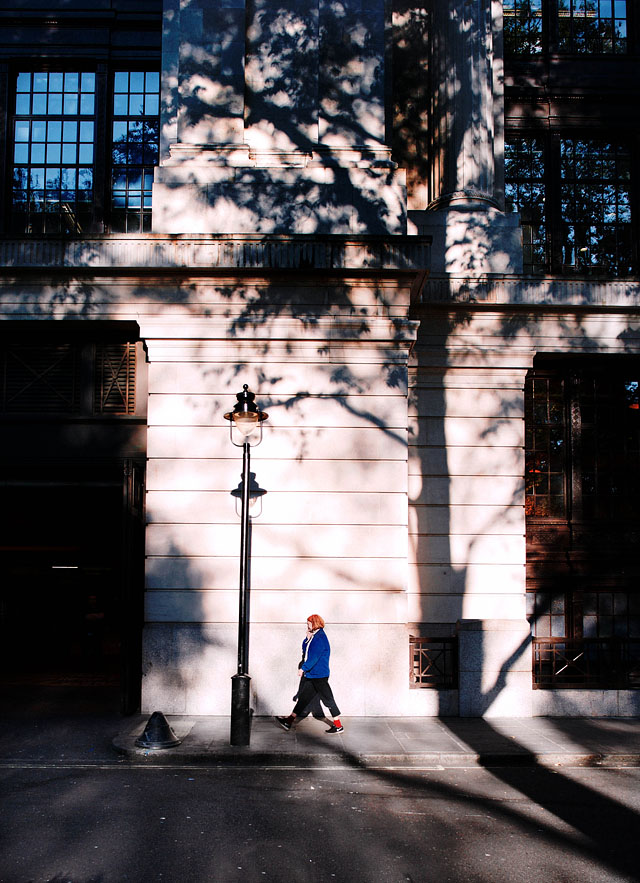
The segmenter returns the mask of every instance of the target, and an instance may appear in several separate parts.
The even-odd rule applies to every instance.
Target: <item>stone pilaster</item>
[[[526,620],[460,620],[457,625],[459,644],[459,713],[461,717],[530,717],[532,712],[532,669],[530,628]]]
[[[165,138],[170,144],[179,143],[185,145],[237,144],[243,142],[244,119],[245,45],[245,0],[193,0],[187,4],[182,0],[165,0],[163,40],[163,66],[162,127]]]
[[[165,0],[163,47],[162,144],[161,164],[156,170],[153,195],[153,229],[155,233],[218,234],[406,234],[405,174],[391,161],[391,149],[385,142],[385,0],[372,0],[365,9],[359,0],[348,0],[338,5],[322,0],[284,0],[276,5],[254,0]]]
[[[410,212],[409,231],[433,236],[432,275],[479,276],[488,273],[522,273],[522,239],[518,216],[503,214],[503,94],[501,36],[502,24],[502,4],[496,0],[434,0],[431,7],[432,32],[431,49],[431,136],[429,174],[430,203],[427,210]]]
[[[432,207],[455,205],[478,208],[497,205],[494,192],[494,118],[493,33],[490,0],[447,0],[433,3],[432,78],[432,136],[431,191]]]

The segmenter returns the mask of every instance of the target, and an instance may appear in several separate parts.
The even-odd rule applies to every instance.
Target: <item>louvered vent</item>
[[[77,349],[73,344],[36,346],[20,345],[10,345],[3,348],[3,371],[2,408],[5,412],[76,413],[79,409],[79,374],[80,362]]]
[[[131,343],[102,345],[96,346],[95,375],[95,386],[94,409],[95,413],[110,414],[133,414],[135,410],[135,370],[136,366],[135,351],[135,344]]]

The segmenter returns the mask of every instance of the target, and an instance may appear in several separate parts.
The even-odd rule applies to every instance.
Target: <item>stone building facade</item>
[[[269,416],[251,468],[265,495],[251,525],[249,669],[256,714],[288,711],[306,616],[321,613],[332,641],[332,683],[345,715],[633,715],[640,710],[638,548],[640,330],[637,239],[639,126],[636,117],[640,29],[629,3],[602,4],[586,17],[569,3],[474,0],[425,3],[285,0],[80,0],[41,5],[13,0],[0,11],[1,119],[4,135],[0,302],[2,323],[4,492],[16,516],[4,550],[6,582],[3,616],[16,684],[28,672],[45,682],[51,669],[100,672],[117,680],[125,710],[227,715],[237,652],[239,525],[232,494],[242,467],[224,418],[245,382]],[[36,619],[41,661],[26,665],[24,617]],[[53,627],[67,636],[64,653],[50,636]]]

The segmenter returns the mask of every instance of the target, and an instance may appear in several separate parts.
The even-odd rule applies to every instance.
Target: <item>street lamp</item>
[[[259,444],[262,439],[262,423],[269,417],[266,413],[259,410],[255,402],[255,395],[249,391],[248,385],[244,383],[242,392],[236,394],[237,401],[232,411],[223,416],[229,421],[231,442],[236,446],[243,448],[243,470],[241,484],[241,535],[239,591],[238,644],[237,673],[232,677],[230,744],[236,746],[247,746],[250,742],[250,677],[246,671],[247,649],[248,576],[249,572],[249,516],[251,483],[250,462],[250,446]],[[243,441],[237,443],[234,439],[234,428]]]

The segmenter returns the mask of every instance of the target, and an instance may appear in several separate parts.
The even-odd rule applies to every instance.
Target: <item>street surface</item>
[[[286,883],[417,883],[475,881],[486,883],[597,883],[640,880],[640,768],[601,769],[523,767],[407,770],[393,769],[360,770],[338,765],[333,769],[183,766],[148,767],[102,753],[95,760],[7,759],[0,766],[0,882],[9,883],[107,883],[161,881],[165,883],[260,883],[271,880]]]

